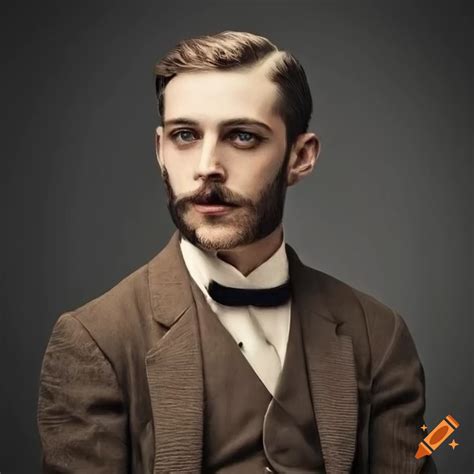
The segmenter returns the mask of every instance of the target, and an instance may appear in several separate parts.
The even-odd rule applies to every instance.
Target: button
[[[264,472],[264,473],[269,474],[269,473],[273,473],[276,471],[273,471],[270,467],[266,466]]]

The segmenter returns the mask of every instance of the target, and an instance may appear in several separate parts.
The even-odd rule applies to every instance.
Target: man
[[[312,172],[319,154],[319,140],[307,130],[313,106],[304,70],[295,58],[261,36],[230,31],[180,42],[156,67],[156,83],[161,123],[156,136],[157,158],[168,195],[168,206],[177,230],[165,248],[149,262],[100,297],[71,312],[64,313],[55,324],[43,361],[38,408],[38,421],[45,472],[125,473],[204,472],[241,473],[268,472],[297,473],[397,473],[436,472],[431,458],[415,459],[415,452],[424,435],[424,371],[403,317],[377,300],[324,273],[305,266],[285,240],[282,220],[286,189]]]

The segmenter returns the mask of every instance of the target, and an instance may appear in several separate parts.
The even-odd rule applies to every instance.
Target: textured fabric
[[[39,395],[38,414],[41,430],[44,454],[44,465],[49,472],[86,472],[93,467],[95,473],[126,473],[127,451],[127,419],[125,403],[115,375],[109,363],[80,322],[70,315],[63,315],[55,325],[43,363],[42,377]]]
[[[295,305],[292,310],[290,333],[287,354],[275,394],[268,407],[264,417],[263,434],[263,444],[268,463],[275,472],[293,474],[322,474],[326,472],[322,453],[320,440],[309,387],[307,369],[304,352],[304,345],[301,330],[301,317]]]
[[[177,231],[161,252],[104,294],[81,307],[63,314],[55,323],[44,357],[40,375],[37,420],[42,449],[43,473],[122,473],[151,474],[175,472],[200,473],[202,465],[204,409],[203,369],[201,357],[202,345],[197,323],[197,310],[192,295],[189,276],[180,251],[179,235]],[[288,243],[286,247],[294,303],[300,315],[309,386],[327,474],[347,473],[436,473],[432,456],[416,460],[414,454],[425,433],[419,427],[424,423],[425,385],[423,368],[407,325],[400,315],[374,298],[325,273],[305,266]]]
[[[299,317],[292,312],[290,333],[286,359],[273,398],[233,342],[231,337],[207,304],[198,287],[193,283],[192,290],[196,303],[200,335],[201,333],[205,390],[204,449],[203,471],[224,474],[232,472],[254,472],[263,472],[265,467],[270,467],[277,472],[292,474],[310,473],[315,474],[325,472],[307,378]]]
[[[203,452],[203,471],[211,473],[244,472],[262,472],[267,464],[263,449],[263,428],[264,416],[272,396],[243,355],[231,336],[208,305],[199,289],[193,283],[192,288],[196,304],[198,324],[202,342],[202,356],[203,362],[205,410]]]
[[[276,307],[260,307],[246,306],[232,307],[220,304],[211,298],[207,289],[210,280],[215,279],[224,285],[239,288],[254,289],[277,286],[287,281],[289,277],[288,262],[284,241],[274,254],[250,273],[246,277],[236,268],[216,256],[216,252],[205,251],[193,245],[185,239],[181,238],[180,247],[185,265],[190,275],[202,292],[211,308],[234,339],[236,343],[241,345],[243,354],[272,395],[273,395],[286,353],[290,321],[291,297],[286,303]]]

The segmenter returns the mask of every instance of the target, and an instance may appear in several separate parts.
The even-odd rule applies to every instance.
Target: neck
[[[282,223],[272,233],[265,237],[248,245],[236,247],[232,249],[220,250],[217,253],[217,257],[235,267],[245,276],[252,272],[256,268],[271,257],[278,249],[282,245],[283,235]]]

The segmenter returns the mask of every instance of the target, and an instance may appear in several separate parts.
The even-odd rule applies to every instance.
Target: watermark
[[[454,431],[460,426],[460,423],[454,419],[451,415],[447,415],[434,429],[430,431],[426,437],[419,443],[418,448],[415,454],[415,458],[419,459],[430,455],[449,438]],[[454,438],[448,444],[453,450],[459,445]],[[420,427],[423,431],[428,430],[428,426],[424,425]]]

